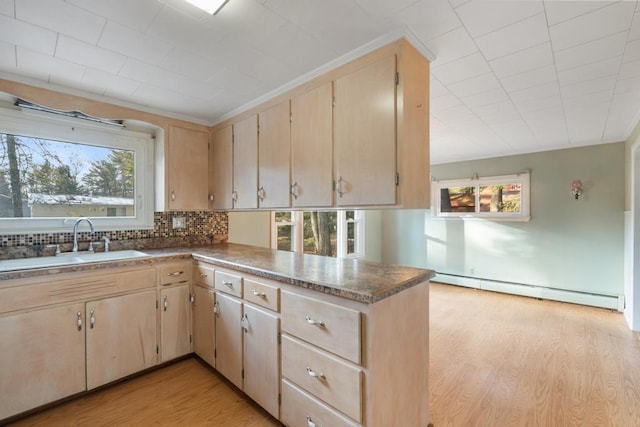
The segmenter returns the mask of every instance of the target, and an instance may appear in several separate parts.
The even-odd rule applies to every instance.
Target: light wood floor
[[[500,427],[515,426],[640,426],[640,334],[629,331],[620,313],[605,310],[468,289],[432,283],[430,310],[431,351],[430,378],[432,421],[435,427],[482,426]],[[246,399],[218,375],[205,367],[197,359],[188,359],[53,408],[20,421],[15,426],[128,425],[175,425],[244,426],[248,427],[279,426],[278,422]]]

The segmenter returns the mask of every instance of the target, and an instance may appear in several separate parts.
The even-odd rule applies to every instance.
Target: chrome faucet
[[[88,223],[92,234],[93,232],[94,234],[94,227],[90,219],[89,219],[85,217],[81,217],[76,220],[73,227],[73,245],[72,252],[78,252],[77,231],[80,222],[85,221]]]

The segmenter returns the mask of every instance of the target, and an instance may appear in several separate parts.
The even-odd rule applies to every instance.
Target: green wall
[[[617,143],[432,166],[431,173],[435,179],[447,179],[512,174],[526,170],[531,171],[531,220],[527,222],[501,222],[486,220],[437,219],[432,217],[429,210],[391,210],[382,212],[382,262],[430,268],[442,273],[577,291],[607,294],[623,294],[623,272],[625,185],[625,143]],[[572,179],[582,179],[585,193],[576,201],[570,194]]]

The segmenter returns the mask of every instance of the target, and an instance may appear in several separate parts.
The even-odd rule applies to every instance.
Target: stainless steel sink
[[[132,259],[140,258],[149,256],[148,254],[134,250],[123,250],[117,251],[90,253],[86,252],[66,253],[56,256],[28,258],[5,260],[0,260],[0,272],[16,270],[47,268],[68,265],[73,265],[85,263],[109,261]]]

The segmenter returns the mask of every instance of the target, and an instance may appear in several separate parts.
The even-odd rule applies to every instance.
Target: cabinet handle
[[[297,192],[298,187],[297,180],[291,187],[290,192],[293,197],[297,200],[298,196],[298,190]]]
[[[166,313],[168,306],[168,299],[167,295],[164,295],[163,298],[163,311],[165,311]]]
[[[215,198],[214,194],[210,194],[209,197],[209,201],[213,202],[215,199]]]
[[[246,313],[242,316],[241,321],[241,326],[244,332],[247,333],[248,331],[249,323],[247,314]]]
[[[168,272],[167,276],[172,277],[179,276],[185,273],[183,272],[185,271],[177,271],[169,273]]]
[[[308,324],[321,327],[326,327],[325,323],[322,321],[317,321],[313,319],[309,316],[305,316],[305,318]]]
[[[343,179],[342,176],[340,176],[337,182],[336,190],[340,198],[341,197],[342,197],[344,193],[342,186]]]
[[[231,288],[233,288],[233,283],[231,282],[223,281],[222,284]]]
[[[265,190],[263,186],[262,186],[258,189],[258,193],[257,194],[260,201],[263,201],[265,198],[266,194]]]
[[[82,329],[82,314],[81,312],[77,312],[77,327],[78,331],[81,331]]]
[[[316,427],[316,424],[315,424],[310,416],[306,416],[308,427]]]
[[[326,378],[326,376],[322,373],[317,373],[307,366],[306,369],[307,372],[310,377],[316,378],[320,380],[325,380]]]
[[[191,304],[195,304],[195,293],[190,293],[189,299]]]
[[[202,278],[206,278],[207,276],[208,275],[204,273],[200,273],[200,275]]]
[[[239,201],[238,200],[238,191],[234,189],[232,193],[232,200],[235,202]]]
[[[171,199],[171,201],[175,201],[176,197],[175,193],[172,189],[170,197]]]
[[[215,302],[213,306],[213,311],[215,315],[215,317],[218,317],[219,315],[219,303],[217,302]]]
[[[95,320],[94,311],[92,308],[90,311],[90,328],[93,329],[95,324]]]
[[[258,292],[258,291],[254,289],[253,291],[253,295],[262,298],[266,298],[266,293],[262,292]]]

